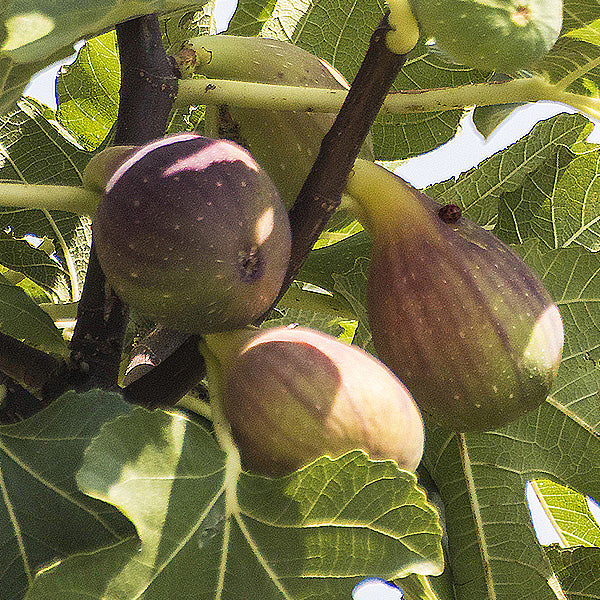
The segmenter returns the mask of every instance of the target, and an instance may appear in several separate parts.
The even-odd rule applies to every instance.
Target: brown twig
[[[158,16],[154,14],[140,17],[117,25],[116,29],[121,69],[120,101],[114,141],[116,145],[140,145],[164,135],[168,118],[178,89],[178,81],[170,61],[162,45]],[[78,389],[89,387],[115,388],[117,384],[125,329],[128,319],[127,308],[108,286],[96,256],[93,242],[83,291],[79,306],[75,331],[71,343],[73,362],[88,366],[88,379]]]
[[[390,28],[387,12],[381,22],[372,35],[367,53],[333,125],[323,139],[318,156],[296,200],[289,213],[292,232],[292,252],[288,270],[276,303],[290,286],[331,216],[339,206],[348,177],[361,148],[390,88],[406,60],[406,55],[392,53],[386,46],[386,35]]]
[[[160,357],[156,366],[140,377],[129,382],[123,389],[123,395],[130,402],[143,405],[147,408],[172,405],[184,396],[190,389],[201,381],[205,374],[205,365],[204,358],[198,348],[199,336],[192,335],[187,337],[182,344],[166,357]],[[147,341],[152,345],[153,354],[163,344],[169,344],[182,335],[172,331],[159,329],[154,338]]]

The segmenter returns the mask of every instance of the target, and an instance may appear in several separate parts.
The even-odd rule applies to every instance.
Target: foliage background
[[[582,114],[561,114],[538,123],[528,135],[464,174],[429,187],[428,193],[442,202],[458,203],[468,215],[506,241],[536,270],[557,302],[565,323],[566,347],[553,395],[543,406],[502,430],[456,436],[430,424],[427,449],[418,482],[428,491],[428,504],[413,480],[389,464],[370,463],[357,453],[330,463],[322,461],[278,484],[244,475],[233,483],[242,504],[238,512],[227,501],[226,464],[205,423],[187,415],[134,411],[114,395],[98,392],[84,398],[68,395],[31,420],[0,428],[0,546],[0,586],[19,599],[30,585],[29,598],[69,597],[84,590],[93,597],[118,593],[127,598],[143,591],[148,598],[196,584],[216,597],[234,597],[240,588],[267,598],[348,597],[353,585],[366,575],[396,578],[417,574],[398,583],[416,597],[466,598],[533,598],[541,600],[560,597],[559,582],[568,598],[598,598],[598,526],[578,492],[600,498],[598,260],[598,147],[586,140],[592,125]],[[85,44],[73,65],[62,70],[57,83],[57,111],[20,95],[31,74],[68,51],[74,40],[101,33],[122,16],[122,3],[42,4],[57,26],[48,34],[4,52],[4,114],[0,120],[1,182],[80,185],[83,167],[108,134],[116,114],[118,65],[113,33],[104,33]],[[46,315],[77,300],[89,248],[89,220],[54,210],[23,209],[1,209],[0,261],[4,269],[2,330],[53,352],[65,351]],[[261,2],[241,0],[227,32],[289,40],[330,61],[351,81],[383,8],[378,2]],[[352,309],[356,343],[372,351],[363,295],[371,249],[367,235],[339,229],[329,236],[339,242],[313,252],[302,272],[302,282],[319,285]],[[566,1],[564,33],[553,51],[535,68],[559,88],[595,98],[598,87],[598,3]],[[373,130],[377,159],[394,161],[430,152],[456,135],[464,110],[381,116]],[[413,90],[489,82],[492,75],[442,61],[421,40],[396,83],[396,89]],[[211,29],[210,6],[196,6],[192,20],[184,3],[141,2],[142,12],[165,11],[164,28],[170,42]],[[545,549],[536,541],[525,498],[525,485],[534,480],[546,509],[560,531],[560,545]],[[324,312],[282,307],[277,322],[298,322],[338,334],[349,329],[346,319]],[[203,127],[197,111],[173,113],[170,130]],[[494,110],[476,114],[478,127],[485,132],[498,118]],[[385,510],[401,513],[412,507],[411,519],[386,520]],[[23,238],[32,233],[49,243],[36,249]],[[206,578],[181,581],[181,573],[197,574],[201,564]],[[435,578],[442,548],[449,568]],[[150,513],[139,499],[150,496],[158,500]],[[285,553],[285,543],[296,534],[293,557]],[[90,564],[103,564],[102,575],[90,577]],[[440,512],[445,537],[438,528],[431,502]],[[332,506],[347,503],[348,512],[332,512]],[[13,2],[10,9],[17,15],[21,3]],[[148,481],[163,482],[153,489]]]

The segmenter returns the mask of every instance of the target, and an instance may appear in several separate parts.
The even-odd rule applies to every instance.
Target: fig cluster
[[[323,333],[303,327],[250,329],[274,304],[289,265],[291,234],[286,206],[266,169],[241,144],[182,132],[139,147],[112,148],[94,158],[83,177],[87,187],[103,191],[93,223],[94,247],[108,282],[126,303],[162,326],[201,335],[222,366],[219,399],[246,469],[269,476],[285,475],[326,454],[332,457],[361,448],[373,459],[393,459],[400,468],[415,472],[423,454],[425,438],[422,414],[453,431],[482,431],[504,426],[539,405],[548,397],[564,347],[560,312],[538,277],[508,246],[464,216],[459,206],[439,204],[370,160],[357,159],[345,191],[354,199],[357,217],[372,238],[372,254],[366,292],[369,324],[378,358]],[[231,109],[242,131],[261,156],[270,157],[269,172],[284,187],[289,206],[309,169],[332,116]],[[200,45],[210,58],[202,68],[206,75],[334,88],[345,86],[332,68],[290,45],[257,38],[239,42],[246,51],[241,58],[245,78],[236,72],[227,35],[193,39],[185,49],[200,53]],[[424,22],[443,2],[415,0]],[[464,1],[465,16],[473,8]],[[495,10],[510,4],[498,1]]]

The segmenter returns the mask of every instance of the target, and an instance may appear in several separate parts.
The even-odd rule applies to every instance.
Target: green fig
[[[324,454],[334,458],[355,449],[362,449],[373,459],[394,459],[399,467],[414,472],[421,460],[424,447],[424,429],[420,412],[406,387],[385,365],[358,347],[346,344],[334,337],[312,329],[279,327],[263,330],[244,330],[206,336],[207,345],[219,359],[225,371],[222,393],[222,405],[245,468],[264,475],[279,476],[292,472]]]
[[[442,206],[382,167],[359,159],[349,179],[347,190],[357,201],[363,224],[372,237],[373,247],[367,286],[367,310],[376,353],[404,382],[423,411],[440,424],[455,431],[490,430],[507,424],[540,405],[548,395],[557,372],[563,347],[563,327],[558,308],[538,277],[512,250],[495,236],[463,216],[458,206]]]
[[[268,309],[278,294],[289,260],[291,234],[287,214],[274,185],[266,173],[245,149],[228,140],[215,140],[194,134],[176,134],[158,140],[139,148],[120,165],[107,183],[92,225],[97,255],[108,281],[122,299],[145,316],[168,327],[186,332],[201,333],[235,329],[250,323]]]
[[[561,0],[410,0],[412,10],[422,28],[453,61],[475,68],[513,74],[522,69],[526,69],[550,51],[560,34],[563,16],[563,4]]]
[[[349,89],[349,85],[341,74],[327,62],[291,43],[263,38],[219,35],[196,37],[186,41],[180,53],[187,58],[192,51],[196,57],[195,73],[211,78],[270,84],[336,89]],[[292,206],[317,156],[322,139],[333,123],[335,114],[267,110],[228,106],[228,112],[240,142],[244,144],[272,178],[287,208]],[[373,159],[372,140],[370,137],[361,151],[363,157]]]

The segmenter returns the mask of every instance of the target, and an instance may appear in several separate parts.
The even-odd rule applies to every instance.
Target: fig
[[[210,78],[283,85],[337,89],[350,89],[347,81],[333,66],[302,48],[287,42],[263,38],[219,35],[195,37],[185,42],[180,52],[187,57],[192,50],[197,58],[195,72]],[[231,106],[227,107],[228,116],[234,121],[227,126],[235,129],[238,141],[245,145],[272,178],[287,208],[292,206],[317,156],[322,139],[331,126],[335,118],[335,114],[266,110]],[[370,136],[361,150],[363,158],[373,158],[372,139]]]
[[[381,362],[358,347],[349,345],[330,335],[307,328],[276,327],[262,330],[244,330],[206,336],[207,345],[219,359],[225,372],[222,393],[222,404],[245,469],[271,477],[285,475],[324,455],[334,458],[355,449],[362,449],[373,459],[394,459],[400,468],[414,472],[420,462],[424,448],[424,427],[420,412],[411,395],[399,379]]]
[[[495,70],[509,74],[528,68],[551,50],[560,34],[563,16],[563,5],[561,0],[495,0],[491,2],[476,0],[410,0],[411,6],[419,24],[441,49],[455,62],[483,70]]]
[[[278,294],[289,259],[291,234],[286,210],[273,183],[266,173],[245,149],[227,140],[215,140],[195,134],[178,134],[162,138],[139,148],[120,165],[107,183],[92,225],[97,256],[107,280],[121,298],[141,314],[170,328],[193,333],[213,332],[243,327],[267,310]]]
[[[490,430],[507,424],[540,405],[548,395],[557,372],[563,348],[563,327],[559,311],[540,279],[513,251],[493,234],[466,218],[457,206],[443,206],[380,166],[359,159],[349,179],[346,188],[359,205],[359,217],[372,239],[373,246],[366,293],[367,315],[377,355],[406,385],[423,412],[445,427],[458,432]]]

